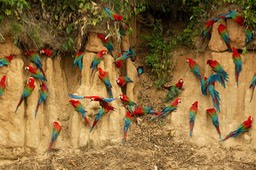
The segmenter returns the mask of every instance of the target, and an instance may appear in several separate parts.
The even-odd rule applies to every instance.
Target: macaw
[[[220,98],[219,93],[216,89],[215,91],[215,82],[213,82],[207,86],[207,88],[211,96],[214,107],[216,108],[219,113],[220,111],[220,105],[219,107],[220,103]],[[206,78],[205,81],[207,81],[207,78],[205,77]]]
[[[211,117],[213,125],[214,125],[216,129],[218,134],[219,134],[219,138],[221,139],[221,133],[219,127],[218,115],[215,109],[216,108],[211,108],[206,110],[207,114]]]
[[[235,47],[232,47],[233,55],[232,53],[233,60],[235,64],[235,73],[236,83],[238,87],[238,79],[240,74],[242,70],[242,60],[240,55]]]
[[[206,77],[202,77],[200,81],[201,87],[201,91],[203,95],[207,95],[207,87],[206,82],[207,78]]]
[[[81,114],[85,121],[89,126],[90,127],[91,127],[90,123],[87,117],[86,116],[86,112],[87,112],[83,106],[80,102],[81,101],[71,99],[70,101],[69,99],[69,103],[73,104],[72,105],[75,109],[75,110]]]
[[[132,118],[132,114],[128,111],[127,110],[124,120],[124,134],[122,142],[124,144],[126,141],[127,133],[130,126],[132,122],[133,116]]]
[[[252,125],[253,117],[251,116],[249,116],[247,120],[242,123],[236,130],[231,132],[223,139],[220,141],[224,141],[231,137],[235,138],[236,137],[240,134],[244,132],[250,131],[248,130],[250,129]]]
[[[112,86],[110,82],[110,80],[108,72],[104,71],[100,68],[98,68],[99,73],[99,77],[103,82],[105,84],[108,95],[110,98],[113,98],[112,90]]]
[[[193,130],[194,124],[194,120],[195,120],[198,109],[198,101],[195,101],[192,105],[189,110],[189,114],[190,122],[189,120],[190,128],[190,136],[192,137]]]
[[[122,87],[126,85],[127,83],[132,82],[134,82],[127,76],[120,76],[120,77],[116,79],[117,84]]]
[[[44,76],[42,72],[38,69],[29,65],[25,67],[25,70],[28,70],[31,74],[32,77],[40,79],[42,82],[45,81],[47,81],[46,77]]]
[[[174,88],[182,89],[184,81],[183,78],[180,78],[176,84],[174,85],[168,86],[164,86],[162,87],[170,91],[173,87]]]
[[[40,104],[44,102],[45,103],[48,96],[48,88],[44,82],[42,82],[42,84],[40,86],[39,94],[40,94],[38,102],[36,107],[35,114],[35,120],[37,115],[38,109]]]
[[[29,78],[24,89],[19,102],[16,108],[15,113],[16,113],[19,107],[23,101],[25,99],[30,96],[30,95],[34,89],[35,87],[35,79],[33,77],[29,77]]]
[[[132,48],[131,46],[129,49],[130,50],[124,51],[131,59],[133,63],[134,62],[136,61],[136,56],[135,52]]]
[[[133,116],[140,116],[148,114],[156,114],[156,112],[150,107],[145,106],[143,107],[139,106],[141,107],[138,107],[132,112]]]
[[[48,57],[53,59],[57,54],[58,54],[59,50],[53,50],[46,48],[44,48],[40,50],[40,54],[42,54]]]
[[[121,52],[118,57],[118,58],[115,59],[115,64],[117,68],[121,68],[123,65],[126,59],[130,57],[125,53],[121,54]]]
[[[85,54],[83,52],[79,51],[75,54],[75,58],[73,63],[73,67],[77,65],[80,70],[82,70],[83,66],[83,58]]]
[[[44,77],[46,77],[44,72],[42,68],[42,63],[39,55],[36,51],[30,50],[28,51],[26,51],[25,54],[26,55],[30,57],[30,61],[34,63],[35,64],[37,69],[39,69],[42,73]]]
[[[164,101],[166,102],[171,101],[175,98],[180,95],[183,85],[184,81],[181,77],[176,84],[176,85],[167,86],[163,86],[163,88],[168,89],[168,93],[167,93]]]
[[[91,133],[93,129],[101,117],[107,113],[105,109],[101,107],[99,108],[101,109],[99,109],[97,114],[96,114],[94,122],[90,129],[90,133]]]
[[[244,18],[236,11],[233,11],[229,10],[229,14],[228,12],[225,16],[226,19],[231,19],[231,18],[237,23],[242,26],[243,26],[244,22]]]
[[[54,122],[53,124],[52,135],[50,143],[48,147],[48,151],[49,153],[52,149],[52,147],[54,143],[57,139],[57,138],[59,135],[62,129],[62,127],[60,123],[58,122]]]
[[[256,84],[256,72],[253,77],[252,81],[249,88],[253,89],[252,90],[252,93],[250,101],[251,102],[253,98],[254,91]]]
[[[245,29],[244,31],[246,36],[245,43],[244,41],[244,46],[245,46],[249,43],[253,41],[254,37],[253,34],[254,36],[254,31],[253,30]]]
[[[106,112],[110,112],[108,111],[113,110],[114,112],[114,107],[109,104],[111,102],[116,99],[114,98],[106,98],[99,96],[81,96],[70,94],[69,93],[69,97],[76,99],[81,99],[88,98],[92,100],[90,101],[99,101],[100,106],[106,110]]]
[[[116,13],[115,13],[108,8],[106,7],[104,7],[106,13],[107,13],[109,18],[113,21],[122,21],[123,19],[124,18],[120,15]]]
[[[137,69],[137,74],[139,78],[144,72],[144,70],[143,66],[138,66]]]
[[[207,80],[206,83],[206,85],[209,85],[211,83],[217,81],[215,80],[219,81],[224,88],[226,87],[225,82],[225,81],[228,82],[229,75],[228,74],[219,63],[218,61],[214,60],[207,60],[207,64],[209,64],[209,65],[216,74],[211,75]]]
[[[125,36],[128,31],[130,28],[129,24],[122,22],[121,22],[119,30],[119,32],[121,36]]]
[[[2,96],[4,91],[5,91],[6,87],[6,80],[7,76],[5,75],[1,78],[0,85],[0,96]]]
[[[93,60],[90,66],[91,70],[92,68],[92,74],[95,68],[96,69],[99,63],[103,60],[103,56],[108,53],[107,52],[106,50],[102,50],[100,51],[95,55]]]
[[[220,24],[218,28],[218,31],[222,38],[226,44],[227,46],[229,51],[231,52],[232,50],[230,44],[230,38],[228,33],[227,30],[226,26],[222,24]]]
[[[219,20],[221,18],[216,17],[214,18],[213,18],[209,20],[205,23],[205,25],[201,34],[201,36],[203,40],[202,41],[202,45],[207,37],[208,38],[209,38],[213,27],[213,24]]]
[[[136,105],[136,103],[132,101],[129,97],[123,94],[120,94],[119,96],[121,100],[125,107],[126,105],[130,107],[130,108]]]
[[[8,66],[12,60],[14,56],[11,54],[12,55],[6,56],[0,59],[0,67],[4,66]]]
[[[176,98],[171,104],[171,105],[165,107],[160,113],[155,116],[156,117],[151,118],[151,120],[155,120],[154,119],[162,117],[167,116],[167,114],[177,110],[177,107],[180,102],[181,104],[182,99],[181,101],[181,98]]]
[[[199,66],[193,59],[189,58],[186,59],[186,60],[189,65],[189,66],[191,70],[194,74],[199,80],[201,79],[201,75],[199,70]]]
[[[105,35],[99,33],[98,35],[97,33],[97,37],[100,38],[103,44],[108,50],[111,56],[113,57],[113,52],[114,50],[112,41],[109,39],[107,39]]]

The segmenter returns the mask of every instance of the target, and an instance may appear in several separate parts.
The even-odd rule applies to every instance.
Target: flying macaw
[[[99,96],[81,96],[70,94],[69,93],[69,97],[76,99],[81,99],[88,98],[92,100],[90,101],[99,101],[100,106],[106,110],[106,112],[110,112],[108,111],[113,110],[114,112],[114,107],[109,104],[111,102],[116,99],[114,98],[106,98]]]
[[[44,77],[46,77],[44,72],[42,68],[42,63],[39,55],[36,51],[30,50],[28,51],[26,51],[25,54],[26,55],[30,57],[30,61],[34,63],[35,64],[37,69],[39,69],[42,73]]]
[[[117,84],[122,87],[126,85],[127,83],[132,82],[134,82],[127,76],[120,76],[120,77],[116,79]]]
[[[244,46],[245,46],[249,43],[253,41],[254,37],[253,34],[254,36],[254,31],[253,30],[245,29],[244,31],[246,36],[245,43],[244,41]]]
[[[83,66],[83,58],[85,54],[83,52],[79,51],[75,54],[75,58],[73,63],[73,67],[77,65],[80,70],[82,70]]]
[[[248,130],[250,129],[252,125],[253,117],[251,116],[249,116],[247,120],[242,123],[236,130],[231,132],[223,139],[220,141],[224,141],[230,138],[231,137],[235,138],[236,137],[240,134],[244,132],[250,131]]]
[[[235,64],[235,73],[236,83],[238,87],[238,79],[240,74],[242,70],[242,61],[241,57],[236,48],[232,47],[233,55],[232,53],[233,60]]]
[[[155,116],[156,117],[151,118],[151,120],[155,120],[154,119],[162,117],[167,116],[167,114],[177,110],[177,107],[180,102],[181,104],[182,99],[181,101],[181,98],[176,98],[171,104],[171,105],[165,107],[160,113]]]
[[[218,134],[219,134],[219,138],[221,139],[221,133],[219,127],[218,115],[215,109],[216,108],[211,108],[206,110],[207,114],[211,117],[213,125],[214,125],[216,129]]]
[[[164,101],[166,102],[171,101],[175,98],[180,95],[183,85],[184,81],[181,77],[176,84],[177,85],[165,86],[162,87],[168,90],[168,93],[167,93]]]
[[[53,59],[57,54],[58,54],[59,50],[53,50],[46,48],[44,48],[40,50],[40,54],[42,54],[48,57]]]
[[[89,126],[90,127],[91,127],[90,123],[87,117],[86,116],[86,112],[87,112],[83,106],[80,102],[81,101],[71,99],[70,101],[69,99],[69,103],[73,104],[72,105],[75,109],[75,110],[81,114],[85,121]]]
[[[237,23],[242,26],[243,26],[244,22],[244,19],[237,11],[229,10],[229,14],[228,12],[225,16],[226,19],[231,19],[231,18]]]
[[[123,65],[126,59],[130,57],[125,53],[121,54],[121,52],[118,57],[117,59],[116,57],[115,64],[117,68],[121,68]]]
[[[222,38],[226,44],[227,46],[229,51],[231,52],[232,50],[230,44],[230,39],[226,26],[222,24],[220,24],[218,28],[218,31]]]
[[[40,86],[39,94],[40,94],[38,102],[36,107],[35,114],[35,120],[37,115],[38,109],[40,104],[44,102],[45,103],[48,96],[48,88],[44,82],[42,82],[42,84]]]
[[[132,114],[135,116],[140,116],[148,114],[156,114],[156,112],[150,107],[145,106],[143,107],[139,106],[141,107],[138,107],[134,110]]]
[[[48,147],[48,151],[49,153],[52,149],[52,147],[54,143],[57,139],[57,138],[59,135],[62,129],[62,127],[60,123],[58,122],[54,122],[53,124],[52,135],[50,143]]]
[[[192,136],[193,131],[194,123],[198,109],[198,101],[195,101],[192,105],[189,110],[189,114],[190,122],[189,120],[190,128],[190,135],[192,138]]]
[[[253,98],[254,91],[256,84],[256,72],[253,77],[252,81],[249,88],[253,89],[252,90],[252,93],[250,101],[251,102]]]
[[[98,68],[99,73],[99,77],[103,82],[105,84],[108,95],[110,98],[113,98],[112,90],[112,86],[110,82],[110,80],[108,72],[104,71],[100,68]]]
[[[123,19],[124,18],[120,15],[116,13],[115,13],[108,8],[106,7],[104,7],[106,13],[107,13],[109,18],[113,21],[122,21]]]
[[[105,109],[101,107],[99,108],[101,109],[99,109],[97,114],[96,114],[94,122],[91,128],[90,129],[90,133],[91,133],[93,129],[101,117],[107,113]]]
[[[32,77],[40,79],[42,82],[45,81],[47,81],[46,77],[44,76],[42,72],[38,69],[29,65],[25,67],[25,70],[28,70],[31,74]]]
[[[0,59],[0,67],[7,66],[9,65],[12,60],[14,56],[12,54],[8,56],[6,56]]]
[[[137,74],[139,78],[144,72],[144,70],[143,66],[138,66],[137,69]]]
[[[130,108],[136,105],[136,103],[132,101],[129,97],[123,94],[120,94],[119,96],[121,100],[124,105],[125,106],[129,106]]]
[[[189,66],[191,70],[198,79],[201,80],[201,75],[199,70],[199,66],[193,59],[189,58],[186,59],[186,60],[189,65]]]
[[[132,118],[132,114],[128,111],[127,110],[124,120],[124,134],[122,142],[124,144],[126,141],[127,133],[130,126],[132,122],[133,116]]]
[[[0,98],[2,96],[4,91],[5,91],[6,87],[6,80],[7,76],[5,75],[1,78],[0,85]]]
[[[108,50],[111,56],[114,57],[113,55],[114,47],[113,49],[113,44],[111,40],[106,38],[107,37],[103,34],[99,34],[101,33],[97,34],[97,37],[100,38],[103,44]]]
[[[209,85],[211,83],[217,81],[215,80],[219,81],[224,88],[226,87],[225,82],[225,81],[228,82],[229,75],[228,74],[219,63],[218,61],[214,60],[207,60],[207,64],[209,64],[209,65],[216,74],[211,75],[207,80],[206,83],[206,85]]]
[[[103,60],[103,56],[108,53],[107,52],[106,50],[102,50],[100,51],[95,55],[93,60],[90,66],[91,70],[92,68],[92,74],[95,68],[96,69],[99,63]]]
[[[31,94],[35,87],[35,79],[33,77],[29,77],[29,78],[24,89],[19,102],[16,108],[15,113],[16,113],[19,107],[25,98],[26,99]]]

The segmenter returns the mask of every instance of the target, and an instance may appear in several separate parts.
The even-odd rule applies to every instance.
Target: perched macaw
[[[183,89],[183,85],[184,81],[181,77],[176,84],[177,85],[165,86],[162,87],[168,90],[168,93],[167,93],[164,101],[167,102],[171,101],[175,98],[181,94],[181,90]]]
[[[138,66],[137,69],[137,74],[139,78],[144,72],[144,70],[143,66]]]
[[[252,81],[249,88],[253,89],[252,90],[252,93],[250,101],[251,102],[253,98],[254,91],[256,84],[256,72],[253,77]]]
[[[170,91],[173,87],[174,88],[182,89],[183,87],[183,85],[184,81],[181,77],[175,85],[168,86],[164,86],[162,87]]]
[[[193,59],[189,58],[186,59],[186,60],[189,65],[189,66],[191,70],[194,74],[199,80],[201,79],[201,75],[199,70],[199,66]]]
[[[113,57],[113,50],[114,52],[113,44],[111,40],[106,38],[106,36],[102,34],[97,34],[97,37],[100,38],[103,44],[108,50],[111,56]]]
[[[240,55],[235,47],[232,47],[233,55],[232,53],[233,60],[235,64],[235,73],[236,83],[238,87],[238,79],[240,74],[242,70],[242,60]]]
[[[194,120],[195,120],[198,109],[198,101],[195,101],[192,105],[189,110],[189,114],[190,122],[189,120],[190,128],[190,136],[192,137],[193,130],[194,124]]]
[[[156,114],[156,112],[150,107],[145,106],[143,107],[139,106],[141,107],[138,107],[134,110],[132,114],[135,116],[140,116],[148,114]]]
[[[57,139],[57,138],[59,135],[62,129],[62,127],[60,123],[58,122],[54,122],[53,125],[52,134],[50,143],[48,147],[48,151],[49,153],[52,149],[52,147],[54,143]]]
[[[116,13],[115,13],[108,8],[106,7],[104,7],[105,11],[108,15],[111,20],[116,21],[122,21],[123,19],[124,18],[120,15]]]
[[[110,82],[110,80],[108,72],[104,71],[100,68],[98,68],[99,73],[99,77],[103,82],[105,84],[108,95],[110,98],[113,98],[112,90],[112,86]]]
[[[12,60],[14,56],[11,54],[12,55],[6,56],[0,59],[0,67],[4,66],[8,66]]]
[[[253,117],[251,116],[249,116],[247,120],[242,123],[238,128],[237,130],[231,132],[223,139],[220,141],[224,141],[231,137],[235,138],[236,137],[240,134],[244,132],[250,131],[248,130],[250,129],[252,125]]]
[[[228,12],[225,16],[226,19],[231,19],[231,18],[237,23],[242,26],[243,26],[244,22],[244,18],[236,11],[231,11],[230,9],[229,14]]]
[[[123,145],[126,141],[127,133],[130,126],[132,122],[133,116],[132,118],[132,114],[128,111],[127,110],[124,120],[124,136],[122,141]]]
[[[225,81],[228,82],[229,75],[228,74],[219,63],[218,61],[214,60],[207,60],[207,64],[209,64],[209,65],[216,74],[211,75],[207,80],[206,83],[206,85],[209,85],[211,83],[217,81],[215,80],[219,81],[224,88],[226,87],[225,82]]]
[[[90,123],[87,117],[86,116],[86,112],[87,112],[83,106],[80,102],[81,101],[71,99],[70,101],[69,99],[69,103],[73,104],[72,105],[75,109],[75,110],[81,114],[85,121],[89,126],[90,127],[91,127]]]
[[[207,86],[207,88],[211,96],[214,107],[216,108],[219,113],[220,111],[220,105],[219,107],[220,103],[220,98],[219,93],[216,89],[215,91],[215,82],[213,82]],[[207,79],[205,76],[205,81],[207,81]]]
[[[201,91],[203,95],[207,95],[207,87],[206,82],[207,78],[206,77],[202,77],[200,81],[201,87]]]
[[[205,25],[201,34],[202,40],[202,44],[203,44],[206,38],[210,38],[210,36],[213,26],[213,24],[219,20],[221,18],[216,17],[214,18],[213,18],[209,20],[205,23]]]
[[[25,54],[26,55],[30,57],[30,61],[34,63],[35,64],[37,69],[39,69],[42,73],[44,77],[46,77],[44,72],[42,68],[42,63],[39,55],[36,51],[30,50],[28,51],[26,51]]]
[[[45,81],[47,81],[46,77],[44,76],[42,72],[38,69],[29,65],[25,67],[25,70],[28,70],[31,74],[32,77],[40,79],[42,82]]]
[[[123,85],[124,87],[127,83],[132,82],[134,82],[127,76],[120,76],[120,77],[116,79],[117,84],[122,87]]]
[[[125,53],[131,58],[132,62],[135,62],[136,60],[136,56],[135,52],[131,46],[129,49],[129,50],[123,52],[127,52]]]
[[[85,54],[82,52],[80,51],[75,54],[75,58],[73,63],[73,67],[77,65],[80,70],[82,70],[83,66],[83,58]]]
[[[219,127],[218,115],[215,109],[216,108],[211,108],[206,110],[207,114],[211,117],[213,125],[214,125],[216,129],[218,134],[219,134],[219,138],[221,139],[221,133]]]
[[[118,57],[117,59],[116,57],[115,64],[117,68],[121,68],[123,65],[126,59],[130,57],[126,54],[128,53],[124,53],[122,54],[120,53]]]
[[[254,31],[253,30],[245,29],[244,31],[246,36],[245,43],[244,41],[244,46],[245,46],[249,43],[253,41],[254,37],[253,34],[254,36]]]
[[[180,102],[181,104],[182,99],[181,101],[181,98],[176,98],[171,104],[171,105],[165,107],[160,113],[155,116],[156,117],[151,118],[151,120],[153,120],[157,118],[163,117],[169,115],[167,114],[177,110],[177,107]]]
[[[6,87],[6,80],[7,76],[5,75],[1,78],[0,85],[0,96],[2,96],[4,91],[5,91]]]
[[[70,94],[69,93],[69,97],[76,99],[81,99],[88,98],[92,100],[90,101],[99,101],[100,106],[106,110],[106,112],[110,112],[108,111],[112,110],[114,111],[114,107],[109,104],[111,102],[116,99],[114,98],[106,98],[99,96],[81,96]]]
[[[130,108],[136,105],[136,103],[132,101],[129,97],[123,94],[120,94],[119,96],[121,100],[124,105],[125,106],[129,106]]]
[[[35,118],[36,118],[38,110],[40,104],[44,102],[45,103],[48,96],[48,88],[44,82],[42,82],[42,84],[40,86],[39,94],[40,94],[38,102],[36,107],[35,114]]]
[[[128,31],[130,28],[129,24],[122,22],[121,22],[119,30],[119,32],[121,36],[125,36]]]
[[[91,70],[92,68],[92,74],[95,68],[96,69],[99,63],[103,60],[103,56],[108,53],[107,52],[106,50],[102,50],[100,51],[95,55],[93,60],[90,66]]]
[[[15,113],[16,113],[19,107],[25,98],[26,99],[31,94],[35,87],[35,79],[33,77],[29,77],[29,78],[24,89],[19,102],[16,108]]]
[[[232,50],[230,44],[230,38],[228,33],[227,30],[226,26],[222,24],[220,24],[218,28],[218,31],[222,38],[226,44],[227,46],[229,51],[231,52]]]
[[[53,58],[58,54],[59,50],[53,50],[46,48],[44,48],[40,50],[40,54],[42,54],[50,58]]]
[[[90,129],[90,133],[91,133],[93,129],[101,117],[107,113],[105,109],[101,107],[99,108],[101,109],[99,109],[97,114],[96,114],[94,122],[91,128]]]

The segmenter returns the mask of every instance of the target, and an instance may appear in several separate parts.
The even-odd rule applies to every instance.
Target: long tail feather
[[[125,144],[127,135],[127,131],[124,131],[124,136],[122,142],[122,144]]]
[[[18,109],[22,102],[23,102],[24,98],[21,98],[16,108],[15,113],[16,113]]]
[[[219,138],[222,139],[221,134],[219,127],[220,126],[216,126],[216,129],[219,135]]]
[[[70,97],[76,99],[84,99],[85,97],[84,96],[80,96],[72,94],[68,94],[69,96]]]
[[[48,151],[49,153],[52,149],[52,147],[54,143],[54,141],[51,141],[48,147]]]
[[[98,121],[95,120],[93,124],[90,129],[90,134],[97,123]]]
[[[35,112],[35,120],[37,115],[37,114],[40,103],[39,100],[38,101]]]
[[[190,122],[190,136],[192,137],[193,130],[194,122]]]
[[[111,87],[107,87],[106,85],[107,92],[109,97],[112,98],[113,98],[112,90]]]
[[[87,117],[85,115],[84,119],[85,121],[89,126],[91,129],[91,126],[89,121]]]

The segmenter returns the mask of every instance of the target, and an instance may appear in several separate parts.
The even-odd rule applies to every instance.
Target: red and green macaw
[[[213,125],[214,125],[216,129],[218,134],[219,134],[219,138],[221,139],[221,133],[219,127],[218,115],[215,109],[216,108],[210,108],[206,110],[206,113],[211,117]]]
[[[44,77],[46,77],[44,72],[42,68],[42,65],[41,60],[39,55],[36,51],[30,50],[28,51],[26,51],[25,54],[26,55],[30,57],[30,61],[34,63],[35,64],[37,69],[39,69],[42,73]]]
[[[141,107],[138,107],[134,110],[132,114],[136,117],[136,116],[140,116],[148,114],[156,114],[156,113],[151,107],[143,106],[145,107],[139,106]]]
[[[164,117],[168,115],[168,113],[170,113],[177,110],[177,107],[180,102],[181,104],[182,99],[181,101],[181,98],[176,98],[171,104],[171,105],[166,106],[162,111],[155,116],[156,117],[151,118],[151,120],[153,120],[157,118]]]
[[[110,98],[113,98],[112,90],[112,86],[110,82],[110,80],[108,72],[104,71],[100,68],[98,68],[99,73],[99,77],[103,82],[105,84],[108,95]]]
[[[88,98],[92,100],[90,101],[98,101],[101,107],[105,109],[107,113],[108,112],[111,110],[114,111],[114,107],[109,104],[111,102],[116,99],[114,98],[106,98],[99,96],[81,96],[70,94],[69,93],[69,97],[76,99],[81,99]]]
[[[60,123],[58,122],[54,122],[53,125],[52,134],[49,146],[48,147],[48,151],[49,153],[52,149],[52,147],[54,143],[57,139],[57,138],[59,135],[62,129],[62,127]]]
[[[79,51],[75,54],[75,58],[73,63],[73,67],[76,66],[77,66],[81,71],[83,67],[83,58],[85,54],[83,52]]]
[[[8,56],[4,56],[6,57],[0,59],[0,67],[7,66],[9,65],[12,60],[14,56],[12,54]]]
[[[130,57],[126,54],[128,53],[121,53],[123,54],[120,53],[118,57],[118,58],[115,59],[115,64],[117,68],[121,68],[123,65],[126,59]]]
[[[206,85],[212,84],[210,83],[217,81],[215,80],[219,81],[224,88],[226,87],[225,82],[225,81],[228,82],[229,75],[228,74],[219,63],[217,60],[207,60],[207,64],[209,64],[209,65],[216,74],[211,75],[208,79],[207,78]]]
[[[230,44],[230,39],[226,26],[222,24],[220,24],[218,28],[218,31],[222,38],[226,44],[227,46],[229,51],[231,52],[232,50]]]
[[[81,101],[71,99],[70,101],[69,99],[69,103],[73,104],[72,105],[75,109],[75,110],[81,114],[85,121],[88,125],[90,127],[91,127],[90,123],[87,117],[86,116],[86,112],[87,112],[83,106],[80,102]]]
[[[124,18],[120,15],[116,13],[115,13],[108,8],[106,7],[104,7],[106,13],[107,13],[109,18],[113,21],[122,21],[123,19]]]
[[[190,135],[192,138],[192,136],[193,131],[194,123],[198,109],[198,101],[195,101],[192,105],[189,110],[189,114],[190,122],[189,120],[190,128]]]
[[[130,47],[129,50],[123,52],[127,53],[125,54],[127,55],[131,58],[132,62],[135,62],[137,57],[136,58],[136,54],[132,47]]]
[[[184,80],[181,77],[176,84],[177,85],[165,86],[161,86],[169,91],[168,92],[165,97],[164,102],[168,102],[173,100],[173,99],[177,97],[181,94],[181,90],[184,90],[183,87]]]
[[[183,78],[180,78],[176,84],[174,85],[168,86],[164,86],[162,87],[170,91],[171,91],[172,88],[176,88],[181,89],[183,88],[183,84],[184,82]]]
[[[38,110],[40,104],[44,102],[45,103],[48,96],[48,89],[47,85],[43,82],[42,83],[40,86],[39,94],[40,94],[38,102],[36,107],[35,114],[35,118],[36,118]]]
[[[134,82],[127,76],[120,76],[120,77],[116,79],[117,84],[121,87],[125,86],[127,83]]]
[[[35,87],[35,79],[33,77],[29,77],[29,78],[24,89],[19,102],[16,108],[15,113],[16,113],[19,107],[23,101],[25,99],[30,96]]]
[[[94,122],[91,128],[90,129],[90,133],[91,133],[93,129],[101,117],[107,113],[105,109],[100,106],[100,109],[99,109],[97,114],[96,114]]]
[[[127,133],[129,128],[132,123],[133,116],[132,115],[129,111],[126,111],[126,114],[124,120],[124,134],[122,142],[124,144],[126,141]]]
[[[53,50],[46,48],[44,48],[40,50],[40,54],[41,54],[53,59],[57,54],[58,54],[59,50]]]
[[[191,58],[187,58],[186,60],[189,65],[189,66],[191,70],[194,74],[199,80],[201,79],[201,75],[199,69],[199,65]]]
[[[0,98],[2,96],[4,91],[5,91],[6,87],[6,80],[7,76],[5,75],[1,78],[0,85]]]
[[[132,101],[129,97],[123,94],[120,94],[119,96],[124,106],[129,106],[131,108],[136,105],[136,103]]]
[[[219,19],[224,17],[225,16],[220,17],[222,16],[218,17],[216,17],[211,19],[206,22],[202,32],[201,34],[202,40],[202,44],[203,44],[206,38],[210,38],[210,36],[213,26],[213,24],[219,20]]]
[[[137,69],[137,74],[139,78],[144,72],[144,70],[143,66],[138,66]]]
[[[236,137],[240,134],[244,132],[248,132],[252,125],[253,117],[251,116],[249,116],[247,120],[242,123],[236,130],[231,132],[223,139],[220,141],[224,141],[230,138],[231,137],[235,138]]]
[[[220,98],[219,93],[216,89],[215,91],[215,82],[213,82],[207,86],[207,88],[211,96],[214,107],[216,108],[219,113],[220,111],[220,105],[219,107],[220,103]],[[205,76],[205,81],[206,83],[207,79]]]
[[[32,77],[37,78],[43,82],[43,81],[47,81],[46,77],[44,76],[42,72],[38,69],[29,65],[25,67],[25,70],[28,70],[31,74]]]
[[[244,41],[244,46],[248,45],[249,43],[253,41],[254,37],[253,34],[254,36],[254,31],[249,29],[245,29],[244,31],[246,36],[245,43]]]
[[[256,73],[255,73],[252,80],[249,88],[253,89],[252,90],[252,93],[250,101],[251,102],[253,98],[254,91],[256,84]]]
[[[229,14],[228,12],[225,16],[226,19],[231,19],[231,18],[237,23],[242,26],[244,25],[244,18],[236,11],[231,10],[233,11],[231,11],[230,9]]]
[[[93,60],[90,66],[91,70],[92,68],[92,74],[95,68],[96,69],[99,63],[103,60],[103,56],[108,53],[107,52],[106,50],[102,50],[100,51],[95,55]]]
[[[97,34],[97,37],[100,38],[103,44],[108,50],[111,56],[114,57],[113,55],[114,47],[113,49],[113,44],[111,40],[107,38],[106,37],[104,34],[99,34],[101,33]]]
[[[235,64],[235,73],[236,83],[238,87],[238,79],[240,74],[242,70],[242,60],[240,55],[235,47],[232,47],[233,55],[232,53],[233,60]]]

